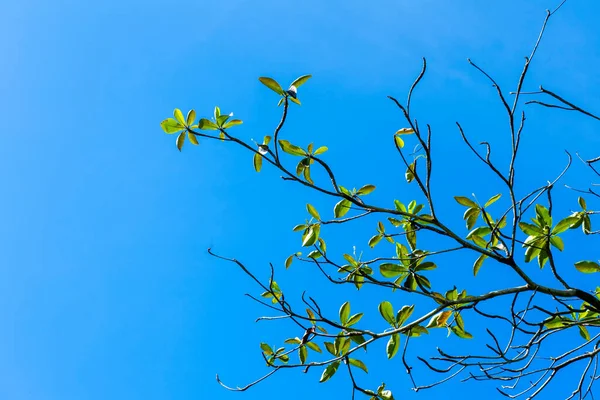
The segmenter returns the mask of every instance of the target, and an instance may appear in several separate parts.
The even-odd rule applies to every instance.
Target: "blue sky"
[[[356,293],[347,288],[331,291],[312,267],[298,264],[283,272],[283,259],[300,248],[299,238],[290,228],[306,218],[304,206],[309,201],[324,214],[333,207],[332,201],[279,179],[276,171],[253,172],[251,154],[225,144],[204,142],[197,148],[187,145],[181,154],[158,124],[177,107],[209,116],[215,104],[245,121],[235,130],[241,137],[258,139],[272,131],[279,118],[275,95],[257,81],[258,76],[271,76],[283,83],[310,72],[314,76],[299,92],[304,106],[293,108],[284,135],[297,144],[328,145],[327,158],[345,186],[378,185],[372,199],[389,204],[394,197],[408,202],[418,194],[402,182],[403,170],[390,145],[391,134],[405,125],[386,95],[403,98],[420,68],[420,57],[428,57],[429,72],[414,98],[414,110],[420,121],[433,125],[437,166],[434,191],[444,205],[440,208],[461,230],[460,207],[448,201],[452,195],[476,193],[483,198],[496,194],[498,182],[482,170],[460,142],[453,121],[461,121],[474,140],[490,140],[499,156],[508,144],[502,110],[489,83],[465,62],[468,56],[496,77],[503,87],[512,88],[539,30],[545,11],[557,2],[548,0],[488,2],[462,0],[382,1],[373,6],[357,1],[206,1],[48,2],[25,0],[2,5],[0,107],[5,126],[0,147],[0,178],[5,189],[0,199],[0,320],[0,398],[13,400],[258,398],[283,394],[290,399],[324,396],[348,398],[348,378],[339,375],[326,384],[317,384],[319,372],[282,374],[243,395],[226,392],[214,382],[217,371],[229,385],[240,385],[264,373],[258,343],[300,335],[291,325],[252,321],[265,312],[242,295],[259,291],[235,266],[210,258],[204,250],[211,245],[218,253],[242,260],[261,277],[268,278],[268,262],[276,263],[282,286],[292,292],[311,291],[334,312],[346,298],[352,298],[353,310],[370,312],[369,322],[380,324],[375,305],[386,298],[398,308],[410,300],[396,294]],[[552,20],[525,87],[531,90],[542,84],[589,109],[600,110],[600,37],[597,22],[600,3],[591,0],[569,1]],[[599,154],[598,125],[579,116],[531,107],[522,150],[530,155],[519,160],[518,190],[540,186],[557,174],[565,163],[564,148],[590,158]],[[477,285],[515,283],[511,276],[490,266],[475,281],[471,276],[472,259],[448,257],[436,278],[444,282],[463,279],[477,292]],[[364,381],[374,387],[384,378],[399,398],[412,396],[399,359],[385,362],[383,345]],[[375,220],[329,231],[325,237],[340,253],[367,248],[366,242],[375,230]],[[414,354],[428,353],[437,341],[452,347],[465,345],[436,332],[435,340],[413,347]],[[586,186],[591,178],[580,164],[566,178],[573,185]],[[593,257],[594,246],[577,244],[562,256],[569,266],[569,255]],[[575,193],[557,190],[556,207],[575,208]],[[486,386],[458,386],[458,381],[431,394],[464,389],[474,393]]]

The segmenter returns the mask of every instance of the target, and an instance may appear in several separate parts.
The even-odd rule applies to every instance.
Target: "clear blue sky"
[[[497,143],[498,155],[508,144],[502,111],[489,84],[465,62],[468,56],[492,73],[507,90],[513,86],[540,28],[545,9],[556,5],[554,0],[486,2],[433,0],[364,2],[360,1],[116,1],[89,2],[25,0],[3,4],[0,31],[0,112],[5,122],[0,144],[0,216],[0,398],[9,400],[142,399],[253,399],[280,396],[293,400],[310,397],[349,398],[348,379],[341,374],[326,384],[317,384],[320,371],[282,374],[243,395],[226,392],[214,382],[217,371],[229,385],[241,385],[265,372],[257,343],[264,340],[274,344],[301,333],[286,324],[252,322],[265,312],[242,295],[259,291],[233,266],[210,258],[205,251],[210,245],[221,254],[239,258],[261,277],[268,278],[268,262],[276,263],[280,283],[294,295],[306,288],[335,312],[345,297],[353,298],[353,310],[372,313],[367,321],[380,325],[375,305],[386,297],[398,308],[409,301],[398,294],[379,295],[367,291],[359,299],[351,289],[331,291],[313,268],[297,264],[288,272],[282,271],[283,259],[301,246],[291,227],[305,218],[304,204],[311,201],[323,214],[330,213],[332,201],[280,180],[273,170],[253,173],[251,154],[222,143],[206,143],[177,152],[173,137],[163,134],[158,124],[178,107],[208,116],[216,105],[244,120],[244,126],[234,128],[242,137],[258,139],[272,130],[278,120],[275,95],[256,81],[258,76],[272,76],[284,83],[309,72],[314,76],[301,90],[302,108],[294,107],[284,136],[302,146],[312,141],[330,148],[327,158],[347,187],[376,183],[375,201],[411,200],[416,192],[402,183],[403,170],[390,145],[391,134],[404,124],[386,94],[402,98],[420,68],[420,57],[427,56],[430,69],[413,102],[418,118],[433,125],[438,166],[434,192],[443,202],[457,194],[491,196],[499,185],[475,163],[459,140],[453,121],[461,121],[472,137]],[[541,83],[593,110],[600,111],[600,31],[598,27],[599,3],[593,0],[570,0],[551,23],[525,88],[534,89]],[[576,115],[531,108],[523,148],[532,158],[520,160],[519,190],[542,185],[563,167],[565,148],[590,157],[600,155],[598,124]],[[462,275],[475,293],[479,284],[514,284],[512,277],[490,264],[475,281],[471,276],[472,259],[447,258],[435,279],[446,290]],[[371,372],[363,382],[373,388],[384,378],[399,398],[412,396],[400,360],[385,361],[383,345],[371,350]],[[366,242],[375,229],[375,220],[324,233],[340,253],[367,248]],[[436,341],[448,347],[465,345],[436,331],[434,340],[413,346],[413,355],[429,354]],[[592,178],[577,164],[567,180],[574,185],[587,185]],[[576,207],[574,193],[557,190],[557,203],[567,210]],[[451,202],[440,209],[461,230],[460,208]],[[483,388],[455,383],[420,397],[466,389],[473,393]],[[572,249],[592,258],[592,245]],[[482,336],[483,326],[473,326],[470,332]],[[428,382],[428,374],[421,370],[420,383]]]

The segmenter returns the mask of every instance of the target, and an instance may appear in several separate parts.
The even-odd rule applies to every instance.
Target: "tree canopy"
[[[352,397],[362,395],[371,399],[392,399],[398,383],[386,382],[371,388],[362,384],[361,372],[369,372],[369,364],[382,359],[399,359],[415,391],[422,391],[454,379],[495,382],[498,391],[508,397],[533,398],[542,393],[565,368],[579,368],[581,374],[561,396],[581,399],[593,392],[600,352],[600,290],[595,279],[600,269],[598,258],[566,258],[559,255],[573,241],[584,241],[597,252],[599,230],[593,230],[593,218],[600,213],[594,206],[600,195],[593,182],[589,187],[571,187],[564,176],[574,166],[594,179],[600,177],[598,154],[565,154],[566,161],[553,176],[550,169],[538,186],[525,188],[517,183],[519,176],[528,172],[517,168],[518,160],[539,149],[521,146],[523,136],[530,127],[526,122],[527,108],[542,107],[551,112],[574,112],[585,118],[600,120],[600,116],[542,85],[536,90],[525,90],[530,65],[534,62],[548,22],[565,2],[547,13],[534,45],[510,91],[496,83],[493,72],[468,59],[469,63],[494,90],[506,121],[507,153],[497,155],[488,141],[475,144],[461,122],[455,124],[464,144],[460,157],[472,157],[487,171],[497,189],[495,195],[481,199],[476,193],[437,193],[433,177],[438,169],[456,169],[457,180],[466,174],[460,165],[436,164],[436,133],[431,126],[415,116],[411,107],[414,95],[428,70],[425,60],[404,101],[388,96],[405,122],[389,133],[389,145],[395,147],[403,172],[404,184],[416,188],[419,194],[413,198],[374,199],[375,185],[367,181],[353,187],[341,181],[335,167],[327,162],[328,145],[311,143],[305,146],[286,139],[284,128],[288,120],[300,114],[304,88],[314,83],[306,74],[283,86],[271,77],[259,77],[260,82],[273,92],[282,116],[271,133],[258,142],[241,137],[242,119],[215,106],[212,116],[198,117],[194,109],[185,113],[178,109],[160,124],[165,133],[175,135],[176,146],[181,152],[187,144],[198,145],[204,140],[214,140],[242,148],[257,173],[268,167],[277,170],[283,179],[329,199],[330,210],[318,209],[308,198],[303,221],[292,228],[298,234],[300,251],[269,267],[270,278],[263,280],[242,261],[209,248],[212,256],[234,264],[255,282],[248,296],[273,314],[258,319],[288,324],[290,334],[276,343],[259,343],[262,358],[255,362],[265,364],[268,370],[262,377],[235,388],[216,378],[228,390],[246,391],[281,370],[320,371],[320,383],[342,373],[351,377]],[[333,286],[341,286],[378,296],[378,309],[356,310],[348,299],[335,296],[318,301],[307,287],[296,297],[278,284],[278,276],[298,264],[315,266],[303,273],[323,277]],[[453,281],[435,279],[436,269],[468,269],[475,278],[485,267],[513,276],[517,284],[500,288],[488,282],[473,285],[459,278]],[[372,232],[361,247],[343,251],[328,250],[327,237],[343,229],[350,229],[359,220],[371,220]],[[553,197],[558,190],[577,193],[577,202],[566,208],[553,206]],[[425,357],[417,350],[426,336],[437,343],[436,354]],[[444,350],[444,337],[453,336],[464,341],[460,349]],[[450,200],[461,207],[460,215],[439,211]],[[446,260],[458,253],[460,265]],[[385,352],[379,352],[376,343],[385,343]],[[351,166],[353,157],[361,157],[359,148],[347,163]],[[560,161],[548,160],[548,167],[553,167]],[[594,279],[581,280],[581,274],[587,274]]]

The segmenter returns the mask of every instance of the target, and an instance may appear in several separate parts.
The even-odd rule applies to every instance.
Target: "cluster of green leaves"
[[[460,338],[467,339],[473,338],[473,336],[465,330],[464,320],[461,315],[461,310],[467,305],[464,303],[461,303],[449,306],[450,310],[445,310],[433,316],[430,320],[426,327],[429,328],[437,328],[446,327],[448,330],[448,335],[453,333]],[[433,292],[432,294],[435,301],[442,305],[452,302],[463,300],[467,297],[467,293],[465,289],[459,293],[455,286],[452,290],[448,290],[443,296],[441,293]],[[453,317],[452,321],[449,317]]]
[[[373,184],[367,184],[362,187],[358,190],[354,188],[350,190],[340,185],[339,188],[340,192],[348,197],[344,198],[337,202],[334,207],[334,218],[340,218],[344,217],[351,208],[352,202],[348,198],[357,199],[359,196],[371,194],[376,188]]]
[[[586,326],[582,325],[600,326],[600,314],[594,308],[590,307],[588,303],[584,302],[579,309],[584,311],[573,310],[571,313],[567,314],[554,315],[547,318],[544,322],[544,327],[550,330],[555,329],[563,329],[574,326],[577,326],[580,335],[584,340],[589,341],[591,337]],[[600,299],[600,287],[596,287],[596,298]]]
[[[224,130],[231,127],[242,124],[242,121],[238,119],[230,119],[234,113],[226,114],[221,114],[220,107],[215,107],[213,117],[213,121],[202,117],[196,124],[196,113],[193,109],[188,112],[185,119],[180,109],[174,109],[174,118],[168,118],[162,121],[160,125],[165,133],[170,134],[179,133],[176,138],[176,145],[179,151],[181,151],[187,135],[189,141],[194,145],[198,145],[197,133],[194,132],[195,129],[211,131],[220,130],[220,138],[224,138]]]
[[[303,75],[292,82],[288,90],[284,91],[280,84],[275,80],[271,78],[267,77],[260,77],[259,81],[276,93],[281,96],[278,105],[279,106],[287,100],[289,100],[301,106],[301,102],[297,98],[297,91],[299,87],[312,77],[312,75]]]
[[[339,315],[340,323],[344,329],[340,331],[333,342],[324,342],[324,345],[328,352],[335,357],[342,357],[346,355],[350,349],[353,341],[356,344],[362,344],[366,341],[363,336],[357,333],[353,334],[353,330],[352,326],[359,322],[363,316],[363,313],[358,313],[351,315],[349,302],[344,302],[339,310]],[[330,379],[336,372],[340,364],[340,359],[328,365],[323,372],[320,381],[324,382]],[[368,367],[360,360],[345,356],[344,360],[352,366],[360,369],[368,373]],[[362,348],[366,351],[366,345]]]
[[[401,135],[406,135],[413,134],[415,131],[411,128],[402,128],[397,131],[394,135],[394,141],[395,145],[398,150],[402,149],[405,145],[404,139],[402,139]],[[420,158],[425,156],[421,155],[417,155],[414,159],[412,163],[409,164],[405,173],[405,178],[407,183],[411,183],[414,179],[416,174],[417,161]]]
[[[561,251],[565,248],[563,241],[558,235],[569,229],[575,229],[580,226],[587,215],[583,214],[583,218],[574,214],[563,219],[553,226],[553,220],[548,209],[542,205],[537,204],[535,208],[536,216],[531,219],[533,223],[520,222],[519,227],[528,236],[522,247],[526,247],[525,256],[525,261],[530,262],[533,258],[537,257],[540,268],[543,268],[549,257],[550,245]]]
[[[304,157],[297,163],[296,172],[297,176],[303,175],[306,181],[311,184],[315,184],[314,183],[310,175],[310,168],[314,161],[314,157],[324,153],[329,149],[325,146],[322,146],[314,150],[314,144],[310,143],[305,150],[300,147],[290,143],[289,141],[280,139],[279,142],[280,147],[284,152],[294,156]]]
[[[395,246],[396,250],[396,257],[399,262],[395,263],[387,262],[380,264],[380,272],[383,277],[388,278],[395,278],[394,285],[403,285],[406,289],[415,290],[419,287],[431,289],[431,284],[428,278],[421,273],[436,269],[437,265],[430,261],[425,261],[428,252],[420,250],[414,250],[409,252],[408,248],[403,244],[396,242]]]
[[[506,250],[500,239],[500,230],[506,226],[506,219],[505,215],[496,222],[486,209],[501,198],[501,194],[493,195],[482,207],[476,202],[466,197],[460,196],[455,196],[454,199],[461,205],[468,207],[463,216],[467,229],[471,231],[468,233],[467,238],[479,246],[486,249],[490,248],[496,250]],[[477,275],[485,260],[488,256],[482,253],[475,262],[473,268],[473,275]],[[481,217],[484,225],[476,228],[473,227]],[[489,234],[491,238],[486,238]]]
[[[260,347],[266,360],[267,366],[275,366],[276,361],[280,361],[286,364],[289,362],[289,355],[285,353],[285,347],[280,347],[275,350],[268,344],[263,342],[264,343],[260,343]]]
[[[270,290],[262,293],[261,296],[265,298],[270,298],[273,304],[278,303],[281,298],[283,295],[283,293],[280,288],[278,284],[274,280],[270,280]]]
[[[396,330],[402,327],[414,311],[414,305],[408,306],[404,306],[395,313],[392,304],[388,301],[382,301],[378,307],[379,311],[384,320],[389,324],[391,328]],[[386,347],[386,353],[389,360],[397,354],[401,342],[399,333],[393,333],[388,340]],[[407,336],[413,337],[417,337],[423,334],[428,334],[427,329],[419,325],[416,325],[401,333]]]

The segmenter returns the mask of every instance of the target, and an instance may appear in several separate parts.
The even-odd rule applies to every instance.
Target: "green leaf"
[[[196,113],[193,109],[189,111],[186,118],[186,125],[189,126],[193,125],[194,122],[196,118]]]
[[[455,196],[454,199],[460,204],[464,206],[477,208],[478,207],[476,203],[466,197],[459,196]]]
[[[321,218],[319,214],[315,208],[310,204],[307,204],[306,209],[307,207],[307,210],[311,216],[318,220],[321,220]]]
[[[343,303],[339,310],[339,314],[341,325],[345,325],[348,320],[350,313],[350,303],[348,302],[344,302],[346,303]]]
[[[415,131],[411,128],[401,128],[403,129],[399,129],[396,133],[396,135],[413,134]]]
[[[336,362],[329,364],[323,372],[321,377],[320,380],[321,383],[326,381],[330,379],[336,372],[340,364],[340,361],[336,361]]]
[[[404,146],[404,142],[403,140],[400,136],[396,135],[395,134],[394,139],[395,143],[398,148],[402,149]]]
[[[215,106],[214,111],[214,119],[217,120],[221,116],[221,112],[219,107],[217,106]]]
[[[180,131],[185,128],[184,127],[184,126],[172,118],[168,118],[164,120],[163,120],[160,125],[164,132],[168,134],[172,134]]]
[[[396,354],[400,346],[400,338],[399,334],[395,333],[395,334],[391,335],[386,347],[386,351],[388,359],[389,359],[393,358]]]
[[[304,364],[306,361],[308,354],[308,352],[306,346],[300,346],[298,350],[299,358],[301,364]]]
[[[302,105],[301,104],[300,100],[299,100],[296,98],[290,96],[289,98],[288,96],[289,100],[298,105]]]
[[[305,236],[304,237],[302,245],[304,247],[312,246],[317,240],[319,236],[320,230],[320,226],[317,224],[308,228],[308,230]]]
[[[184,131],[183,131],[177,136],[176,141],[176,145],[179,151],[181,151],[185,141],[186,132]]]
[[[375,190],[376,188],[374,185],[368,184],[360,188],[357,192],[358,195],[365,195],[369,194]]]
[[[198,124],[198,129],[203,130],[216,130],[218,129],[217,125],[213,122],[205,118],[201,118]]]
[[[583,210],[587,210],[587,207],[585,199],[581,197],[578,197],[578,202],[580,206]]]
[[[301,344],[301,340],[300,339],[296,337],[297,338],[290,338],[285,340],[284,343],[287,344]]]
[[[263,158],[259,153],[255,153],[253,158],[253,162],[254,168],[256,172],[260,172],[261,171]]]
[[[384,263],[380,265],[380,271],[381,275],[387,278],[392,278],[401,275],[406,275],[408,272],[406,267],[402,265],[389,263]]]
[[[359,313],[352,315],[345,324],[344,326],[350,327],[351,326],[359,322],[362,317],[363,317],[363,313]]]
[[[553,316],[544,322],[544,326],[548,329],[551,329],[562,328],[569,325],[571,321],[567,318],[558,316]]]
[[[290,143],[289,141],[285,140],[279,140],[279,144],[282,150],[287,153],[292,155],[299,156],[305,156],[308,154],[303,149]]]
[[[538,204],[535,205],[536,213],[539,223],[543,221],[546,226],[552,226],[552,218],[549,213],[548,209],[542,205]]]
[[[415,178],[415,174],[412,172],[416,170],[416,161],[414,161],[414,162],[410,164],[405,173],[405,178],[407,182],[407,183],[411,183],[414,179]]]
[[[351,205],[350,201],[346,199],[343,199],[337,203],[334,207],[334,217],[336,218],[340,218],[344,216],[349,210]]]
[[[581,325],[578,325],[580,336],[586,340],[587,341],[589,341],[591,337],[586,327]]]
[[[406,321],[412,314],[414,310],[414,305],[410,305],[412,306],[403,306],[398,312],[396,316],[396,320],[397,326],[402,326]]]
[[[600,266],[598,263],[591,261],[587,261],[583,260],[585,261],[580,261],[575,263],[575,266],[578,271],[585,273],[593,273],[600,272]]]
[[[565,250],[564,249],[564,244],[561,238],[557,236],[551,236],[550,239],[550,243],[555,247],[561,251]]]
[[[415,267],[414,271],[417,272],[422,271],[426,271],[433,270],[437,268],[437,266],[435,263],[427,261],[428,262],[423,262]]]
[[[317,259],[321,257],[322,257],[322,253],[318,250],[312,250],[307,256],[308,258]]]
[[[189,141],[194,145],[198,145],[199,143],[197,139],[196,135],[195,135],[191,132],[188,131],[187,134]]]
[[[174,111],[174,116],[178,123],[182,124],[180,125],[185,125],[186,122],[182,113],[181,110],[176,108]]]
[[[501,196],[501,194],[498,194],[492,197],[485,203],[484,207],[487,207],[491,205],[498,200]]]
[[[278,94],[283,96],[285,94],[283,89],[281,87],[274,79],[267,77],[260,77],[259,80],[262,83],[270,89],[277,93]]]
[[[519,226],[522,231],[526,234],[532,236],[539,236],[544,235],[543,231],[538,227],[534,225],[527,223],[523,222],[519,222]]]
[[[483,263],[487,257],[485,254],[481,254],[475,262],[473,268],[473,272],[474,276],[477,276],[478,273],[483,264]]]
[[[307,342],[305,345],[312,350],[319,353],[322,353],[322,351],[320,347],[316,343],[312,342]]]
[[[329,149],[325,146],[321,146],[312,154],[317,155],[318,155],[322,154],[328,150]]]
[[[480,215],[480,210],[477,208],[468,208],[464,215],[464,218],[466,222],[467,229],[472,229]]]
[[[465,331],[458,326],[454,325],[456,326],[452,326],[451,329],[454,334],[460,338],[467,339],[472,339],[473,337],[471,334]]]
[[[290,255],[290,256],[286,258],[285,262],[285,266],[287,270],[291,265],[293,260],[294,255]]]
[[[274,353],[272,349],[268,344],[264,343],[260,343],[260,347],[265,354],[266,356],[270,355]]]
[[[335,356],[337,356],[335,347],[333,343],[329,342],[324,342],[325,347],[327,351],[331,354]]]
[[[361,369],[365,372],[368,373],[368,370],[365,364],[361,361],[357,359],[349,358],[348,357],[348,362],[353,366]]]
[[[556,235],[561,233],[567,230],[573,225],[577,223],[578,219],[579,218],[575,217],[569,216],[558,222],[556,226],[553,228],[551,233]]]
[[[312,75],[308,74],[310,75],[304,75],[299,77],[295,80],[292,82],[290,86],[294,86],[297,88],[304,84],[306,81],[312,77]]]
[[[393,307],[391,303],[387,301],[384,301],[380,303],[378,307],[379,311],[382,316],[391,326],[395,326],[395,319],[394,314]]]
[[[233,126],[240,125],[244,122],[243,121],[238,119],[233,119],[231,120],[230,120],[223,125],[224,130],[225,129],[229,128]]]
[[[380,242],[383,237],[383,235],[379,234],[377,235],[373,235],[375,236],[371,237],[368,243],[368,245],[372,248],[373,248]]]

